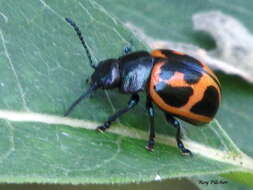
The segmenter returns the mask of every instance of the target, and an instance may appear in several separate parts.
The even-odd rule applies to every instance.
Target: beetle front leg
[[[131,110],[134,106],[138,104],[139,100],[139,95],[137,94],[133,94],[130,99],[128,103],[127,107],[124,108],[120,110],[108,118],[108,120],[101,126],[97,127],[96,131],[97,129],[98,131],[102,132],[109,128],[112,122],[116,120],[118,118],[125,113],[126,113]]]
[[[167,113],[165,113],[166,119],[169,123],[173,125],[173,128],[174,126],[177,130],[176,139],[178,148],[180,149],[183,154],[188,154],[192,156],[192,155],[191,151],[185,148],[183,143],[181,139],[181,126],[179,121],[174,118],[174,117]]]
[[[154,109],[152,103],[152,102],[149,96],[147,96],[146,105],[146,107],[148,114],[150,122],[149,133],[149,138],[148,143],[146,147],[147,150],[152,151],[153,151],[153,150],[155,143],[155,139],[154,141],[155,136],[154,119]]]

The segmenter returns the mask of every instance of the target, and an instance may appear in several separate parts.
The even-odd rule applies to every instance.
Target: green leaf
[[[129,96],[120,94],[117,90],[109,91],[98,91],[93,98],[83,101],[68,118],[62,116],[67,107],[88,87],[85,81],[91,74],[93,70],[89,67],[87,57],[73,29],[64,21],[64,17],[70,17],[78,24],[90,49],[93,59],[97,62],[101,60],[122,55],[124,47],[129,46],[134,50],[146,48],[142,42],[138,41],[110,12],[97,2],[89,0],[81,1],[41,1],[2,1],[0,13],[0,68],[1,74],[0,83],[2,100],[0,102],[1,133],[0,154],[0,183],[71,183],[75,184],[92,183],[123,183],[149,181],[160,179],[216,174],[224,174],[231,173],[234,179],[240,180],[238,173],[247,173],[249,185],[253,175],[253,160],[240,151],[242,150],[252,157],[252,148],[249,143],[251,138],[249,131],[251,118],[247,117],[242,120],[241,116],[252,112],[252,108],[248,106],[252,100],[252,87],[239,80],[221,75],[221,80],[224,87],[224,99],[223,104],[216,120],[205,128],[187,127],[184,143],[194,154],[193,158],[181,156],[174,140],[175,130],[166,124],[162,114],[158,111],[156,119],[157,133],[157,144],[154,152],[149,152],[144,149],[147,142],[148,132],[148,119],[145,112],[144,100],[134,111],[125,115],[106,133],[97,133],[94,129],[116,110],[126,105]],[[238,132],[234,131],[238,118],[241,118],[240,129],[244,136],[237,140]],[[234,111],[238,106],[240,111]],[[233,86],[228,82],[234,81]],[[117,3],[110,3],[116,7]],[[145,100],[145,93],[141,97]],[[247,142],[242,144],[238,141]]]

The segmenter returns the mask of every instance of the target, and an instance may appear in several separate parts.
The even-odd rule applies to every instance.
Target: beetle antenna
[[[72,104],[64,114],[64,116],[68,116],[72,110],[73,110],[75,106],[81,102],[81,100],[82,100],[87,97],[91,95],[93,91],[94,92],[96,89],[96,85],[92,85],[91,87],[90,85],[90,88],[82,94],[79,98],[75,100]]]
[[[93,62],[91,58],[91,55],[85,41],[84,40],[81,32],[79,28],[73,20],[69,18],[65,18],[66,21],[73,27],[77,34],[85,50],[89,60],[90,64],[91,67],[95,69],[96,67]]]

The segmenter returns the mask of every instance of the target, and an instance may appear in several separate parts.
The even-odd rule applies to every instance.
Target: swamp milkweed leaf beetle
[[[69,107],[64,116],[68,116],[75,106],[83,99],[91,95],[95,91],[100,88],[105,89],[119,88],[120,92],[131,95],[128,105],[111,116],[101,126],[97,127],[97,131],[104,131],[109,128],[112,122],[125,113],[129,111],[137,105],[139,101],[139,97],[138,93],[142,91],[146,91],[146,107],[150,122],[150,126],[148,143],[146,147],[149,151],[152,151],[155,143],[154,113],[153,102],[164,112],[167,122],[171,124],[177,129],[176,138],[177,144],[182,153],[192,155],[191,151],[185,148],[181,138],[181,126],[179,122],[175,117],[179,118],[194,125],[208,124],[214,117],[221,101],[221,87],[218,79],[214,73],[204,64],[192,57],[183,53],[171,50],[162,49],[154,50],[150,53],[146,51],[138,51],[127,54],[115,59],[109,59],[102,61],[96,65],[92,61],[90,53],[86,44],[78,27],[69,17],[65,19],[75,30],[88,56],[91,67],[95,70],[91,76],[90,87]]]

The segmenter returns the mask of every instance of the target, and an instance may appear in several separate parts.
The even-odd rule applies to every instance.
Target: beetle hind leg
[[[150,151],[154,151],[153,150],[155,143],[155,139],[154,141],[155,136],[154,119],[154,110],[151,99],[147,95],[146,106],[146,107],[148,114],[150,122],[149,133],[149,138],[147,146],[145,148]]]
[[[95,130],[102,132],[109,128],[112,122],[116,120],[118,118],[125,113],[126,113],[131,110],[134,106],[138,104],[139,100],[139,98],[138,94],[133,94],[130,99],[128,103],[127,107],[124,108],[120,110],[114,114],[109,117],[107,121],[105,121],[103,125],[96,128],[98,129]]]
[[[190,150],[185,148],[185,147],[181,139],[182,138],[181,135],[181,126],[179,121],[174,118],[174,117],[167,113],[165,113],[166,119],[168,122],[169,123],[173,125],[173,127],[175,127],[177,129],[176,138],[178,148],[181,150],[182,154],[187,155],[193,156],[192,155],[192,154]]]

